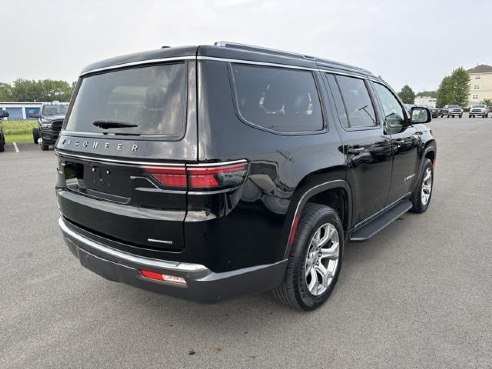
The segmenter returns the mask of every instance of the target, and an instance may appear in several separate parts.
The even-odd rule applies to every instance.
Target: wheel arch
[[[292,209],[288,211],[290,215],[286,222],[285,232],[288,236],[283,238],[285,246],[284,257],[288,257],[289,251],[294,241],[298,226],[300,221],[300,217],[306,205],[312,202],[332,207],[338,212],[342,211],[342,214],[339,213],[344,230],[348,230],[351,224],[352,218],[352,196],[351,189],[348,183],[345,179],[333,179],[326,181],[315,181],[315,184],[306,185],[313,182],[308,180],[304,181],[304,185],[300,185],[296,191],[297,195],[291,205]]]

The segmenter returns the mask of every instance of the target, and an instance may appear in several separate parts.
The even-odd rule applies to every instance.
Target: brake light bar
[[[165,187],[181,189],[219,189],[237,186],[244,182],[247,172],[247,161],[242,162],[235,162],[230,164],[226,163],[220,163],[208,165],[192,165],[172,167],[171,166],[155,167],[145,167],[144,172],[149,174]]]

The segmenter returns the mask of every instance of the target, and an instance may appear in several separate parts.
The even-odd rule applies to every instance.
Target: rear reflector
[[[139,270],[140,274],[144,277],[148,279],[153,279],[153,280],[169,282],[176,283],[182,285],[186,285],[186,282],[184,278],[170,275],[162,274],[160,273],[147,270]]]
[[[203,166],[161,167],[145,167],[143,171],[151,175],[165,187],[184,189],[219,189],[237,186],[241,184],[245,180],[247,172],[247,162],[238,163],[222,165],[218,164]]]

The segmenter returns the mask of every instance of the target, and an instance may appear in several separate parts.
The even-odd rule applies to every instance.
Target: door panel
[[[376,83],[371,83],[378,98],[381,114],[385,121],[385,129],[390,135],[393,154],[391,187],[388,196],[387,202],[392,203],[412,191],[418,176],[418,151],[421,141],[420,134],[414,126],[408,124],[408,118],[403,107],[392,91],[382,84]]]
[[[370,96],[365,80],[348,77],[334,76],[326,73],[326,77],[338,118],[339,124],[336,125],[343,143],[340,149],[346,156],[347,180],[351,187],[353,198],[353,225],[359,223],[382,209],[386,206],[387,196],[390,188],[392,155],[391,140],[389,136],[384,134],[383,129],[374,108],[374,101]]]
[[[388,202],[393,202],[412,191],[414,187],[419,174],[418,172],[419,166],[418,150],[421,141],[419,133],[414,126],[403,127],[402,132],[391,135],[393,151],[393,165],[391,186],[388,198]]]

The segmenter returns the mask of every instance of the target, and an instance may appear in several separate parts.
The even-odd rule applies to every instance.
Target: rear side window
[[[65,129],[69,131],[129,135],[162,135],[178,137],[184,134],[186,101],[186,63],[179,63],[120,70],[86,77],[82,79]]]
[[[323,121],[320,102],[313,74],[308,71],[296,70],[281,68],[232,64],[232,72],[236,97],[236,102],[239,114],[245,121],[251,124],[274,131],[286,133],[293,132],[300,132],[319,131],[323,129]]]
[[[362,79],[343,76],[336,76],[340,92],[344,101],[346,110],[348,127],[356,128],[357,127],[373,127],[377,125],[375,113],[370,96],[364,81]]]

